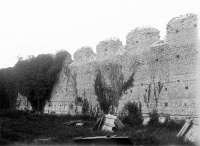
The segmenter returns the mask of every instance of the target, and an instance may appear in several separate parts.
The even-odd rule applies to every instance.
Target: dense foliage
[[[13,68],[9,68],[2,70],[0,70],[0,74],[4,74],[1,77],[0,84],[2,84],[0,91],[2,94],[0,95],[1,103],[1,104],[5,106],[0,108],[4,109],[6,105],[7,108],[14,107],[13,103],[16,103],[17,94],[18,92],[23,95],[27,97],[29,102],[30,102],[33,109],[33,110],[42,112],[45,105],[46,101],[50,99],[50,94],[51,94],[54,83],[56,82],[58,73],[62,70],[63,63],[67,57],[69,59],[68,63],[71,63],[71,55],[66,51],[59,51],[54,56],[50,54],[41,54],[36,57],[30,55],[28,59],[22,59],[21,57]]]
[[[154,126],[155,127],[159,125],[159,115],[156,109],[153,110],[153,111],[149,113],[150,120],[148,125],[150,126]]]
[[[87,99],[85,98],[84,98],[82,106],[82,114],[85,115],[89,113],[89,103]]]
[[[127,123],[131,126],[137,126],[142,124],[143,120],[141,109],[141,104],[137,104],[136,102],[127,102],[124,107],[124,111],[128,113],[127,114],[124,118],[123,122]]]
[[[98,71],[95,82],[95,93],[97,96],[97,101],[99,102],[100,108],[106,115],[107,113],[108,115],[109,111],[112,101],[107,95],[110,94],[111,90],[109,90],[105,85],[103,81],[102,83],[102,77],[101,72],[99,69]]]
[[[16,75],[15,69],[10,67],[11,68],[1,69],[0,70],[0,109],[4,109],[15,108],[17,93]]]

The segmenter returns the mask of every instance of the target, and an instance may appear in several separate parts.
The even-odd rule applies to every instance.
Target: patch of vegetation
[[[89,103],[87,99],[85,98],[84,97],[82,108],[82,114],[84,115],[88,114],[89,110]]]
[[[150,113],[149,114],[150,120],[148,125],[150,126],[157,127],[159,124],[159,115],[157,111],[158,110],[154,110]]]
[[[126,103],[124,107],[124,111],[128,113],[125,117],[124,116],[123,122],[129,124],[131,126],[137,126],[141,125],[143,121],[142,116],[142,115],[141,111],[136,102],[129,102],[127,103]]]
[[[182,128],[185,123],[185,120],[178,120],[170,119],[167,123],[166,125],[167,129],[171,130],[169,131],[173,131],[180,130]]]
[[[51,144],[49,145],[56,144],[65,144],[74,145],[73,138],[78,137],[103,136],[107,135],[128,136],[132,142],[136,145],[154,145],[161,144],[159,145],[167,144],[171,144],[175,145],[182,144],[188,145],[189,144],[178,140],[176,136],[180,129],[176,128],[176,124],[172,122],[166,127],[146,127],[141,125],[132,127],[125,123],[125,129],[121,131],[116,131],[112,133],[103,131],[92,131],[92,126],[93,128],[96,122],[96,118],[88,115],[78,115],[74,116],[68,115],[57,115],[37,114],[33,114],[23,111],[18,111],[10,110],[6,111],[1,109],[0,114],[0,123],[1,127],[0,144],[2,145],[9,144],[13,145],[14,144]],[[92,122],[81,127],[77,126],[68,126],[64,123],[73,120],[82,120]],[[39,141],[39,139],[47,139],[47,141]]]

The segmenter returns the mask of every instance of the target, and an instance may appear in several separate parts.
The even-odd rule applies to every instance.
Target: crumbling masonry
[[[142,106],[142,110],[143,114],[147,113],[156,107],[159,113],[169,114],[172,116],[181,116],[196,115],[197,110],[196,99],[196,79],[197,57],[198,34],[197,29],[197,15],[190,14],[174,18],[166,25],[166,33],[165,40],[160,40],[159,30],[151,27],[137,28],[127,34],[126,39],[126,44],[124,47],[118,38],[110,38],[99,43],[96,47],[96,55],[93,51],[91,47],[85,47],[81,48],[74,53],[74,60],[67,69],[65,65],[59,75],[59,80],[54,87],[51,100],[45,105],[45,112],[47,113],[68,114],[66,113],[75,114],[75,96],[86,98],[90,104],[90,108],[93,112],[97,109],[98,105],[94,91],[94,83],[97,71],[97,66],[106,66],[108,61],[116,62],[120,64],[123,73],[126,79],[131,75],[131,66],[136,59],[140,64],[135,76],[134,86],[125,92],[119,102],[118,108],[116,112],[120,112],[126,102],[131,101],[141,102]],[[109,68],[101,68],[106,77],[106,72],[109,72]],[[77,112],[81,112],[81,106],[78,106]],[[157,90],[160,86],[160,92]],[[155,98],[157,98],[157,107]]]

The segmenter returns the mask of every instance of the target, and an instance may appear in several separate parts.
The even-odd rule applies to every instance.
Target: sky
[[[126,40],[126,34],[137,27],[150,26],[157,28],[160,32],[161,39],[164,39],[166,31],[166,24],[174,17],[188,13],[192,13],[199,14],[200,6],[200,0],[0,0],[0,69],[3,68],[12,67],[16,64],[18,56],[25,58],[31,55],[37,56],[39,54],[55,53],[60,50],[67,50],[72,55],[78,49],[84,46],[88,46],[92,47],[93,51],[96,52],[96,45],[103,40],[110,37],[116,37],[120,39],[125,46]]]

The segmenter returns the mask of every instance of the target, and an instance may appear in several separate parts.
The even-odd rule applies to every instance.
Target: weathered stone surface
[[[131,67],[135,61],[139,61],[140,64],[134,78],[134,86],[126,91],[121,98],[117,111],[120,112],[126,102],[131,101],[141,102],[142,106],[142,111],[144,114],[152,110],[156,106],[155,102],[155,98],[153,94],[154,85],[157,89],[157,85],[159,81],[164,85],[160,93],[157,108],[160,113],[170,114],[171,116],[178,115],[181,117],[191,114],[196,116],[197,107],[195,102],[196,98],[196,88],[195,84],[196,80],[197,56],[197,38],[198,40],[197,31],[197,16],[192,14],[172,19],[167,25],[167,32],[165,40],[160,40],[159,31],[156,29],[151,27],[137,28],[133,31],[129,32],[126,37],[126,44],[124,47],[118,38],[111,38],[101,41],[96,47],[96,54],[92,51],[91,47],[83,47],[74,53],[74,62],[70,65],[70,69],[78,75],[76,79],[77,83],[78,96],[87,99],[92,110],[95,111],[98,104],[94,90],[94,83],[98,67],[101,68],[104,75],[108,74],[109,70],[105,68],[108,62],[113,62],[118,63],[122,70],[125,80],[131,75]],[[66,106],[74,105],[75,97],[74,90],[72,84],[72,80],[70,76],[64,76],[64,67],[60,75],[60,84],[56,84],[52,93],[52,98],[51,102],[57,109],[53,109],[58,113],[57,107],[59,106],[58,101],[65,101]],[[147,107],[147,104],[144,100],[144,96],[150,83],[152,92],[150,96],[149,107]]]
[[[197,24],[197,15],[193,14],[185,14],[187,15],[182,15],[178,17],[173,18],[167,25],[166,27],[167,32],[166,37],[166,41],[169,45],[176,46],[181,46],[185,44],[188,44],[197,42],[198,37]]]
[[[135,55],[136,54],[140,54],[145,51],[148,51],[150,49],[150,45],[156,41],[158,41],[160,37],[159,35],[159,31],[155,28],[149,27],[145,27],[141,28],[137,28],[128,33],[126,37],[126,46],[128,51],[131,52],[133,51]]]

